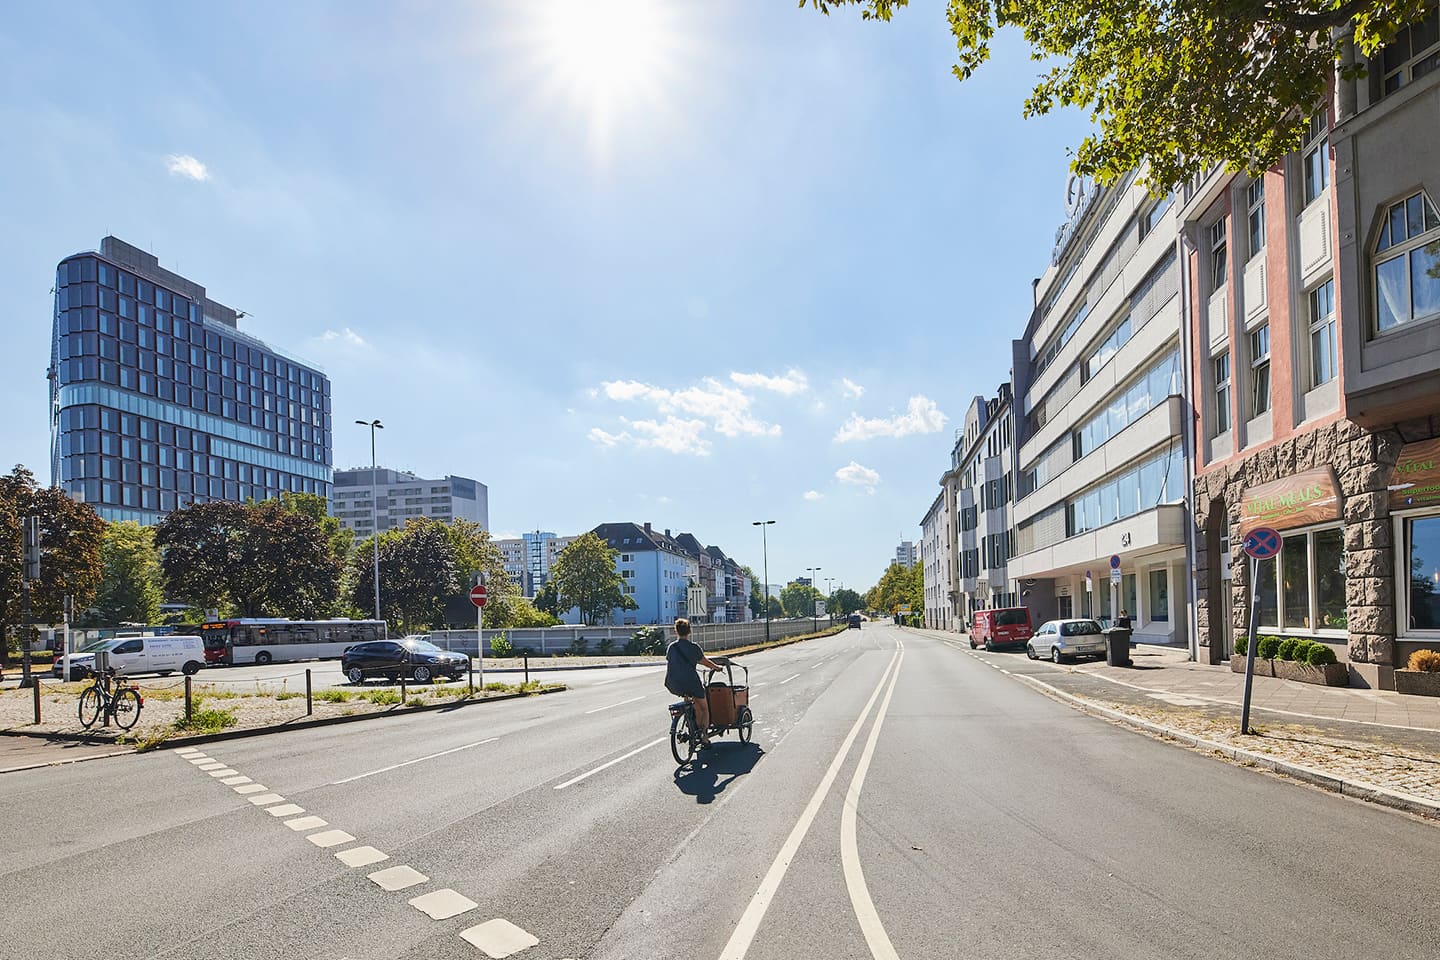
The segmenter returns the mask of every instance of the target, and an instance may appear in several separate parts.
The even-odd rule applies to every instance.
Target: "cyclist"
[[[666,653],[667,665],[665,687],[673,695],[691,701],[694,705],[697,724],[700,734],[700,748],[708,748],[711,744],[707,734],[709,726],[709,713],[706,691],[698,673],[698,664],[713,670],[723,666],[724,657],[717,662],[706,657],[700,646],[690,639],[691,626],[689,620],[681,617],[674,622],[676,638],[668,644]]]

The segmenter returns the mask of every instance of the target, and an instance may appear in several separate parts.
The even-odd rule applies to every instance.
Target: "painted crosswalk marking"
[[[461,938],[479,949],[493,960],[500,960],[539,944],[538,938],[512,923],[502,918],[496,918],[462,931]]]
[[[229,768],[224,768],[222,764],[222,769],[219,769],[207,771],[212,778],[222,778],[231,777],[237,775],[239,771]]]
[[[267,791],[269,788],[263,785],[251,782],[247,782],[246,784],[234,787],[235,792],[244,795],[252,794]]]
[[[445,920],[477,908],[477,903],[451,889],[446,888],[415,897],[408,901],[412,906],[436,920]]]
[[[391,892],[407,888],[428,881],[428,877],[408,866],[397,866],[369,874],[367,878],[383,889]]]
[[[389,859],[388,855],[371,846],[361,846],[337,852],[334,856],[343,863],[351,868],[366,866]]]
[[[270,806],[266,811],[273,817],[289,817],[304,813],[306,812],[304,808],[292,803]]]
[[[307,840],[318,847],[326,848],[354,841],[355,837],[342,830],[330,830],[307,836]]]
[[[310,815],[285,821],[285,825],[293,831],[298,832],[328,826],[328,822],[317,816]]]
[[[248,797],[249,801],[253,804],[259,806],[263,806],[284,801],[286,798],[280,795],[273,793],[269,793]]]

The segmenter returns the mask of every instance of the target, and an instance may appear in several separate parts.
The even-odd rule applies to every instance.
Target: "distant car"
[[[1032,659],[1047,658],[1058,664],[1071,657],[1091,655],[1105,656],[1107,648],[1106,638],[1099,623],[1092,619],[1064,619],[1049,621],[1042,625],[1026,643],[1026,655]]]
[[[400,641],[367,641],[347,648],[341,656],[341,672],[354,684],[362,684],[368,680],[382,677],[393,682],[403,675],[419,683],[427,683],[442,675],[454,681],[467,675],[469,668],[469,658],[462,654],[446,651],[423,639],[407,638]]]
[[[860,614],[856,613],[851,613],[848,618],[848,629],[861,629],[862,623],[862,618]]]

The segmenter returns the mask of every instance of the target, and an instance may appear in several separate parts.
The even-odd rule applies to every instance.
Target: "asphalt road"
[[[283,680],[293,689],[297,683],[303,688],[303,679],[306,668],[312,671],[312,682],[315,688],[352,686],[340,669],[340,660],[327,660],[211,667],[201,670],[195,677],[196,683],[232,684],[251,687],[255,684],[279,686]],[[663,665],[568,668],[543,669],[545,665],[556,662],[549,658],[542,660],[531,660],[530,680],[563,682],[571,686],[588,686],[631,675],[635,671],[656,675],[663,672]],[[525,676],[520,670],[508,668],[496,671],[494,661],[487,659],[486,682],[521,683]],[[386,686],[382,679],[367,681],[366,687]],[[142,684],[155,677],[147,676],[138,678]],[[481,665],[475,661],[477,671]]]
[[[1440,836],[1434,825],[1222,763],[1071,711],[932,637],[875,625],[749,657],[757,728],[751,747],[724,738],[698,768],[676,771],[665,742],[667,697],[654,671],[636,671],[559,695],[213,744],[205,753],[227,766],[211,770],[169,751],[0,776],[0,799],[9,815],[0,831],[4,919],[0,958],[466,958],[504,955],[509,943],[521,958],[1012,958],[1432,958],[1440,953],[1440,924],[1431,903]],[[403,866],[425,878],[402,890],[384,890],[366,875]],[[388,859],[352,868],[338,859],[366,846]]]

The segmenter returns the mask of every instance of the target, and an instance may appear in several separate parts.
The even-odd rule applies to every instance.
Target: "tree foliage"
[[[39,488],[31,471],[18,464],[11,473],[0,478],[0,665],[6,662],[11,632],[22,621],[23,517],[40,517],[41,576],[31,587],[31,618],[34,623],[53,624],[63,621],[65,597],[71,596],[74,609],[83,609],[92,603],[103,572],[100,553],[105,524],[90,506],[75,501],[59,488]]]
[[[199,607],[242,617],[279,616],[302,620],[332,616],[337,604],[341,565],[319,520],[306,512],[289,508],[278,500],[242,504],[222,501],[189,505],[171,512],[155,527],[155,544],[162,550],[162,567],[169,596]]]
[[[923,568],[918,564],[906,565],[891,563],[877,584],[868,591],[865,599],[866,605],[869,609],[888,614],[897,613],[897,608],[908,604],[913,612],[923,611],[924,605]]]
[[[822,597],[822,593],[810,584],[791,583],[782,589],[779,600],[785,615],[791,617],[813,617],[815,609],[815,602]]]
[[[154,528],[140,525],[132,520],[107,524],[100,550],[103,574],[94,604],[80,620],[87,625],[114,626],[123,623],[152,624],[158,622],[163,595],[160,556],[154,542]]]
[[[1299,146],[1309,117],[1318,109],[1337,66],[1345,77],[1359,74],[1350,46],[1372,55],[1402,27],[1420,18],[1432,0],[978,0],[947,0],[946,17],[957,46],[956,77],[967,80],[990,56],[993,37],[1002,27],[1019,29],[1044,70],[1023,106],[1026,117],[1044,114],[1059,106],[1089,110],[1097,129],[1076,148],[1073,169],[1109,182],[1148,163],[1150,180],[1162,191],[1218,163],[1259,174]],[[887,21],[909,0],[799,0],[825,13],[843,6],[860,6],[864,19]]]
[[[864,607],[864,600],[857,591],[847,588],[839,588],[831,596],[829,602],[830,612],[838,616],[846,616]]]
[[[381,617],[402,633],[444,626],[444,606],[446,598],[457,596],[466,590],[467,583],[449,525],[431,518],[414,518],[403,527],[381,532],[379,547]],[[356,608],[373,613],[374,582],[372,560],[372,541],[366,538],[355,551],[353,565],[355,574],[352,601]]]
[[[615,567],[618,553],[592,531],[572,541],[557,557],[551,576],[560,609],[578,608],[583,624],[601,623],[614,609],[635,609],[637,605],[623,590],[623,581]]]

